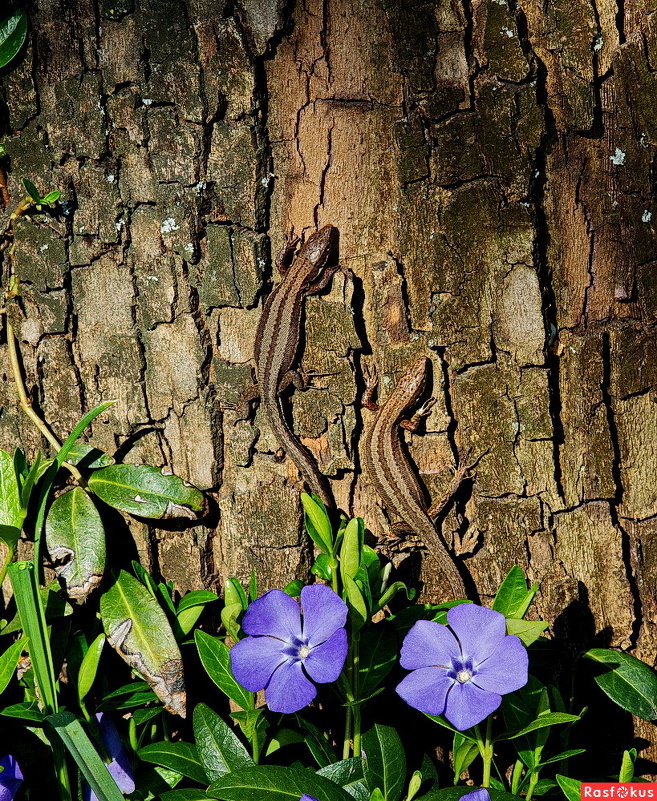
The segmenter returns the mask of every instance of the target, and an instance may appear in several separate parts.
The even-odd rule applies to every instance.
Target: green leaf
[[[115,460],[105,452],[87,443],[77,441],[69,451],[66,461],[71,464],[87,469],[95,469],[102,468],[113,465]]]
[[[520,730],[505,734],[496,738],[496,740],[512,740],[537,730],[556,725],[575,722],[579,720],[581,716],[569,714],[549,712],[541,715],[536,719],[521,729]]]
[[[349,614],[353,630],[357,631],[361,629],[365,623],[368,617],[367,609],[363,595],[355,581],[349,575],[343,575],[343,582],[346,596],[345,600],[349,609]]]
[[[586,749],[571,749],[555,755],[549,758],[541,760],[536,767],[540,768],[546,765],[556,763],[586,752]],[[630,781],[630,779],[619,779],[619,781]]]
[[[533,621],[511,618],[507,618],[506,621],[507,634],[518,636],[525,646],[531,645],[548,627],[548,622],[542,621]]]
[[[53,727],[74,759],[87,782],[100,801],[123,801],[123,795],[77,719],[70,712],[61,712],[45,718]]]
[[[203,801],[212,798],[200,789],[180,789],[176,790],[166,791],[160,794],[159,797],[160,801]]]
[[[360,642],[359,686],[360,696],[364,698],[369,697],[390,672],[397,662],[397,638],[385,623],[380,623],[372,627],[366,629],[362,632]]]
[[[336,761],[336,755],[325,735],[319,728],[301,716],[297,715],[297,719],[300,729],[306,733],[305,742],[311,754],[321,769]]]
[[[108,467],[95,471],[89,479],[89,488],[108,505],[127,513],[147,518],[156,519],[184,517],[195,519],[204,507],[204,500],[201,492],[175,475],[167,475],[154,466],[121,464]]]
[[[18,561],[9,566],[8,571],[23,629],[28,639],[28,648],[38,687],[40,691],[45,710],[49,712],[57,711],[57,698],[55,684],[55,673],[44,611],[37,585],[34,563],[27,561]]]
[[[105,634],[99,634],[90,645],[82,660],[78,674],[77,688],[79,701],[82,702],[90,690],[94,682],[105,641]]]
[[[4,650],[0,655],[0,694],[5,690],[12,678],[22,652],[26,647],[27,641],[25,637],[21,637]]]
[[[20,538],[21,532],[19,528],[4,525],[0,525],[0,539],[13,553]]]
[[[432,790],[426,794],[415,798],[414,801],[458,801],[463,795],[468,794],[480,788],[475,786],[463,786],[461,785]],[[492,786],[495,779],[491,778],[491,787],[487,788],[492,801],[518,801],[518,796],[496,789]]]
[[[213,592],[205,590],[199,590],[195,591],[190,591],[183,596],[177,606],[177,614],[186,609],[200,605],[204,605],[219,600],[219,597]]]
[[[100,598],[100,612],[105,632],[109,642],[128,665],[135,670],[146,680],[168,711],[185,717],[186,699],[184,687],[183,667],[179,649],[165,613],[145,587],[130,574],[122,570]]]
[[[205,704],[201,703],[195,707],[193,717],[194,734],[199,756],[210,781],[213,781],[230,772],[255,765],[245,747],[230,727],[224,722],[222,718]]]
[[[201,662],[211,680],[233,701],[244,710],[254,709],[255,705],[254,694],[246,690],[235,680],[230,669],[230,663],[229,650],[223,641],[197,629],[195,633],[195,639]]]
[[[29,196],[35,203],[39,204],[41,201],[41,197],[39,191],[31,181],[23,177],[22,182],[24,187],[26,191]]]
[[[622,783],[627,782],[633,782],[635,761],[637,756],[637,750],[633,748],[632,750],[624,750],[621,765],[618,781]]]
[[[57,498],[52,504],[46,519],[46,537],[48,552],[54,564],[55,571],[64,584],[68,596],[79,601],[84,601],[92,591],[98,587],[102,580],[105,568],[105,533],[101,517],[94,503],[87,493],[81,487],[76,487]]]
[[[20,492],[14,462],[14,456],[0,449],[0,525],[4,528],[19,529],[19,537],[25,514],[20,499]]]
[[[0,68],[4,67],[12,61],[21,49],[25,41],[27,34],[27,15],[24,9],[20,9],[15,11],[3,19],[0,23]]]
[[[508,617],[517,618],[523,618],[538,590],[538,585],[534,584],[527,591],[527,582],[524,574],[519,566],[514,565],[510,570],[500,586],[494,600],[492,608]]]
[[[360,758],[347,758],[326,766],[317,771],[317,775],[325,777],[346,790],[359,801],[369,799],[369,792],[364,781],[363,766],[363,760]]]
[[[606,671],[594,677],[597,684],[610,699],[623,709],[647,721],[651,721],[657,719],[657,673],[645,663],[630,655],[619,651],[595,648],[585,652],[585,657],[604,666]]]
[[[362,744],[364,763],[364,776],[370,792],[379,787],[387,801],[398,801],[403,790],[406,774],[406,763],[404,751],[400,738],[395,729],[389,726],[376,724],[362,736]]]
[[[301,501],[304,511],[304,518],[306,530],[313,541],[320,551],[327,554],[333,554],[333,538],[332,527],[324,505],[319,498],[311,496],[306,493],[301,493]]]
[[[40,453],[37,453],[35,460],[26,476],[21,488],[20,501],[24,511],[26,511],[28,507],[34,485],[41,475],[44,470],[44,464]]]
[[[479,753],[479,749],[477,743],[465,738],[458,732],[454,734],[453,756],[452,756],[454,768],[454,784],[458,781],[461,775],[472,763]]]
[[[364,524],[362,518],[353,518],[348,523],[344,531],[343,538],[340,550],[340,571],[342,577],[347,576],[354,579],[360,566],[362,546],[364,539]]]
[[[174,770],[183,775],[204,785],[208,785],[208,778],[199,757],[196,746],[185,742],[174,742],[163,741],[146,745],[136,753],[142,760]]]
[[[568,800],[569,801],[580,801],[581,795],[581,782],[577,780],[558,774],[556,774],[556,779],[561,789]]]
[[[36,700],[32,702],[23,702],[7,706],[0,710],[0,714],[4,716],[29,721],[36,724],[42,723],[46,715],[38,708]]]
[[[207,792],[211,797],[228,801],[298,801],[305,792],[320,801],[353,801],[352,797],[342,788],[325,778],[308,769],[299,767],[257,766],[229,773],[212,783]]]
[[[61,196],[61,191],[55,190],[46,194],[41,200],[43,205],[53,205],[58,201]]]

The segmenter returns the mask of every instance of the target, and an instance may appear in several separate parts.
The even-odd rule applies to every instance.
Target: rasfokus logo
[[[657,801],[657,783],[628,782],[624,783],[582,782],[581,789],[580,798],[584,801],[584,799],[617,799],[620,801],[635,799],[653,799]]]

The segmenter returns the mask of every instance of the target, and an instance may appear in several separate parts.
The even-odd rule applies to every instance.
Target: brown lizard
[[[257,388],[266,416],[279,443],[295,463],[308,486],[328,506],[333,506],[333,498],[327,481],[308,452],[301,444],[289,426],[282,407],[281,394],[291,382],[301,388],[305,383],[293,368],[299,346],[304,299],[309,295],[317,293],[327,286],[338,266],[337,259],[338,229],[328,224],[309,237],[284,273],[284,277],[273,289],[266,301],[256,334],[255,353]]]
[[[376,374],[367,375],[367,387],[363,402],[366,407],[378,412],[375,422],[364,439],[363,460],[367,473],[387,511],[401,519],[404,529],[418,535],[436,561],[454,599],[467,597],[465,586],[454,561],[445,544],[436,531],[433,520],[447,504],[465,476],[468,467],[459,466],[445,496],[429,509],[426,504],[422,488],[401,445],[399,426],[411,431],[415,431],[421,419],[427,415],[436,400],[432,398],[424,403],[409,421],[402,420],[407,410],[415,404],[424,390],[429,359],[424,357],[415,361],[399,380],[394,389],[380,408],[371,402],[370,396],[376,383]]]

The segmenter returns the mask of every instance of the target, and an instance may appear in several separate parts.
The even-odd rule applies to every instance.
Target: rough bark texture
[[[627,648],[653,665],[657,656],[657,391],[654,173],[657,148],[657,18],[652,0],[540,2],[532,0],[440,0],[428,3],[393,0],[309,0],[302,4],[252,0],[225,6],[215,0],[41,0],[33,4],[31,43],[21,64],[3,78],[12,196],[17,199],[21,175],[75,203],[64,240],[47,229],[19,228],[17,268],[25,289],[21,335],[26,374],[36,402],[60,434],[101,398],[119,402],[93,429],[93,442],[130,460],[165,464],[217,500],[207,527],[161,532],[132,524],[141,555],[184,590],[257,570],[263,589],[306,572],[310,553],[300,531],[297,471],[284,459],[260,409],[247,421],[228,408],[252,382],[253,336],[270,283],[278,279],[271,260],[292,228],[298,234],[329,222],[341,230],[341,260],[354,277],[336,276],[330,294],[308,300],[303,364],[324,373],[313,389],[292,397],[294,427],[331,480],[340,508],[363,516],[376,538],[390,530],[372,487],[361,475],[358,442],[372,418],[358,405],[364,359],[378,365],[383,398],[410,360],[425,353],[433,360],[433,394],[438,398],[424,436],[412,439],[411,452],[432,498],[446,489],[459,452],[479,457],[475,482],[466,486],[442,524],[446,538],[477,543],[461,564],[485,600],[515,562],[542,586],[535,613],[552,620],[575,610],[603,643]],[[0,432],[3,447],[41,445],[14,405],[12,383],[5,381]]]

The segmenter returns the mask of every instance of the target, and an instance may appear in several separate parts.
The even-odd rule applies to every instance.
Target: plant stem
[[[483,751],[482,755],[483,759],[483,769],[482,786],[486,788],[490,786],[491,768],[493,756],[492,729],[492,716],[488,716],[485,737],[483,744]]]
[[[73,797],[70,783],[70,779],[66,759],[66,752],[63,746],[60,742],[51,741],[53,752],[53,756],[59,789],[59,793],[61,801],[73,801]]]
[[[7,546],[7,551],[5,559],[1,569],[0,570],[0,588],[1,588],[6,576],[8,568],[12,561],[15,553],[15,549]]]
[[[351,659],[352,675],[352,688],[353,700],[356,702],[353,708],[353,757],[361,757],[361,709],[359,691],[359,633],[356,632],[352,634],[352,655]]]
[[[345,719],[345,725],[343,745],[343,759],[347,759],[350,754],[352,732],[353,712],[352,706],[346,706]]]
[[[27,394],[21,371],[16,342],[16,336],[12,324],[7,320],[6,324],[8,352],[9,360],[18,396],[21,410],[25,413],[42,435],[52,446],[56,450],[61,449],[61,444],[45,423],[34,410],[32,403]],[[64,465],[78,482],[84,485],[84,480],[79,470],[74,466],[64,461]]]

